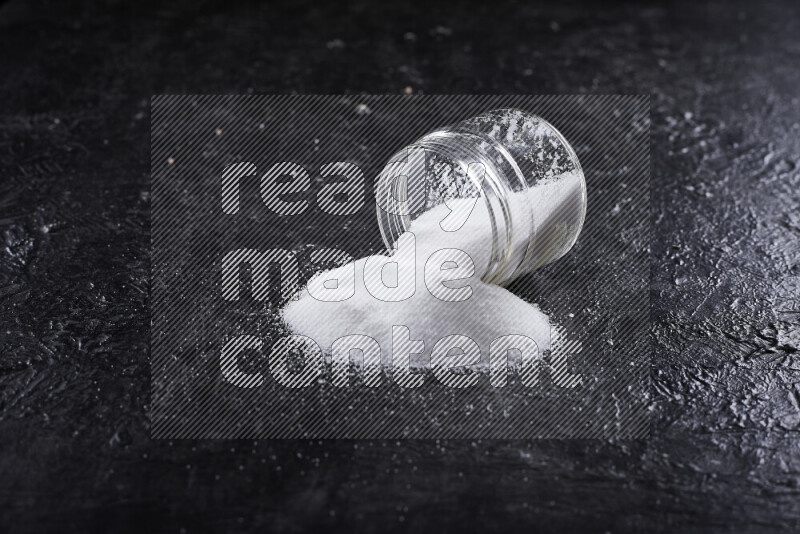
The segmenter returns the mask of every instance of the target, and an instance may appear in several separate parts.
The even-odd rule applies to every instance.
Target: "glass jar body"
[[[482,278],[485,282],[505,285],[522,275],[562,257],[575,243],[583,225],[586,209],[586,189],[584,175],[577,157],[566,139],[549,123],[535,115],[517,109],[502,109],[492,111],[430,133],[396,153],[382,171],[376,183],[377,216],[385,244],[391,249],[402,234],[411,230],[416,219],[442,204],[453,206],[469,205],[465,200],[480,202],[488,214],[488,223],[483,230],[489,259]]]

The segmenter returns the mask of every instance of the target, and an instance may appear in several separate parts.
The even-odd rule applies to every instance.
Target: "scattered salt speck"
[[[222,130],[218,128],[215,130],[215,134],[218,136],[220,136],[222,134]]]
[[[686,120],[690,120],[694,117],[693,116],[692,112],[688,111],[687,110],[684,114],[685,121]]]
[[[365,104],[361,103],[357,105],[355,110],[357,114],[362,115],[367,115],[371,113],[371,109]]]
[[[404,93],[407,95],[411,95],[413,92],[413,88],[410,86],[406,86],[404,90]]]
[[[621,207],[619,203],[617,203],[611,211],[612,216],[613,215],[617,215],[621,211]]]
[[[451,36],[453,32],[450,28],[444,26],[438,25],[433,31],[434,35],[447,36]]]
[[[170,165],[174,164],[175,161],[174,158],[170,157],[167,160],[167,164]]]
[[[328,49],[341,49],[345,48],[345,43],[341,39],[337,38],[330,41],[328,41],[326,45]]]

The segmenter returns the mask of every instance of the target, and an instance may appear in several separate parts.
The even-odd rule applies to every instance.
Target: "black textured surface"
[[[798,77],[800,13],[791,1],[767,5],[693,2],[643,8],[638,4],[528,6],[496,3],[411,7],[296,3],[253,8],[234,3],[185,2],[178,8],[13,0],[0,8],[3,75],[0,105],[0,227],[4,244],[0,257],[0,521],[9,531],[179,531],[325,528],[570,531],[790,531],[800,529],[800,367],[797,362],[800,219],[798,215]],[[149,96],[155,93],[402,92],[407,86],[422,93],[650,92],[652,96],[652,200],[653,438],[635,442],[152,442],[148,436],[148,266]]]

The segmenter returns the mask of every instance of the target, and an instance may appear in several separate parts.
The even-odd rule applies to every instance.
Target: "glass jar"
[[[486,248],[492,247],[482,281],[505,286],[518,277],[564,256],[575,243],[583,225],[586,209],[586,187],[583,172],[575,152],[557,129],[540,117],[518,109],[500,109],[491,111],[430,133],[396,153],[389,161],[376,181],[376,200],[379,225],[386,246],[392,250],[402,234],[409,231],[414,220],[436,207],[455,199],[470,199],[474,202],[483,202],[489,215],[485,238]]]

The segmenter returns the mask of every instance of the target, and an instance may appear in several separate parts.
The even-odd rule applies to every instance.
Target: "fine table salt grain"
[[[418,366],[429,360],[432,348],[441,338],[457,334],[467,336],[477,343],[481,351],[481,362],[487,362],[492,340],[508,335],[524,335],[534,340],[541,352],[549,350],[551,345],[550,320],[535,304],[528,303],[502,287],[480,281],[491,256],[491,225],[485,202],[478,200],[472,208],[470,199],[460,199],[445,205],[439,205],[413,221],[410,231],[398,241],[398,252],[390,258],[380,255],[363,258],[313,277],[298,300],[289,301],[281,315],[289,329],[295,334],[306,336],[316,342],[325,354],[330,354],[333,341],[348,335],[365,335],[377,340],[381,350],[381,360],[387,365],[391,362],[393,325],[408,327],[411,339],[424,341],[424,352],[412,355],[411,366]],[[378,266],[390,262],[382,271],[382,281],[389,287],[399,285],[398,277],[410,271],[391,262],[413,253],[414,292],[407,299],[399,301],[385,301],[372,295],[365,285],[364,273],[373,261]],[[441,277],[448,273],[437,268],[447,262],[448,254],[426,273],[426,264],[431,255],[443,249],[457,249],[464,252],[472,259],[474,270],[459,264],[459,277],[443,285],[449,288],[461,288],[459,295],[469,297],[455,302],[438,299],[429,289],[442,285]],[[559,201],[554,196],[571,193],[542,185],[515,195],[526,195],[539,228]],[[331,280],[348,281],[355,284],[353,295],[343,301],[325,302],[313,297],[331,286]],[[467,213],[472,210],[461,228],[456,231],[444,231],[440,224],[450,213],[465,209]]]

